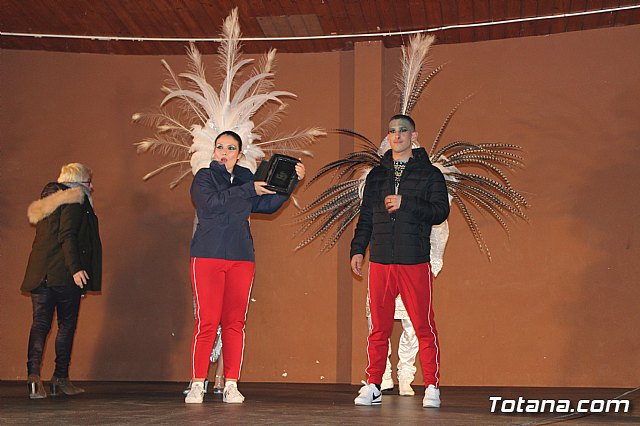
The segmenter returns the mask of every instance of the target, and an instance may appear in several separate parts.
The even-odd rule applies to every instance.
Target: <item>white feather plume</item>
[[[295,133],[287,137],[264,142],[265,146],[260,146],[270,123],[276,122],[284,109],[283,97],[296,97],[292,92],[274,90],[273,73],[276,49],[269,50],[254,68],[245,80],[238,82],[239,71],[254,60],[242,58],[237,7],[225,19],[222,29],[222,39],[217,54],[222,82],[218,92],[207,80],[202,56],[194,44],[190,44],[187,50],[188,67],[184,73],[176,74],[164,59],[161,63],[169,73],[168,82],[162,89],[166,94],[160,105],[162,111],[153,115],[135,114],[132,119],[154,125],[157,133],[154,138],[148,138],[136,144],[139,152],[156,151],[179,160],[168,163],[146,175],[145,180],[168,168],[185,163],[185,152],[193,174],[203,167],[208,167],[213,158],[215,138],[222,132],[229,130],[236,132],[243,141],[243,156],[237,163],[255,172],[258,163],[267,153],[278,152],[311,155],[305,147],[316,141],[317,137],[325,135],[322,129],[314,128]],[[253,116],[269,103],[279,105],[258,126],[254,126]],[[172,188],[188,174],[181,170],[177,178],[170,184]],[[174,105],[182,114],[178,117],[170,113],[170,105]]]

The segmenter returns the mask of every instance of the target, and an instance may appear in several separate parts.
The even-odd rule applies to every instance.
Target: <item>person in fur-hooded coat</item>
[[[52,393],[59,391],[69,395],[84,392],[69,381],[68,376],[72,345],[76,327],[81,297],[87,290],[97,291],[101,290],[102,249],[98,226],[98,219],[93,209],[91,196],[92,186],[90,169],[79,163],[63,165],[58,182],[48,183],[43,189],[40,199],[30,204],[27,214],[30,222],[36,226],[36,233],[21,290],[30,293],[33,309],[33,321],[29,336],[27,368],[28,372],[29,394],[32,399],[45,398],[46,393],[40,379],[40,368],[44,346],[51,327],[54,310],[57,310],[58,328],[56,339],[56,365],[51,384]]]

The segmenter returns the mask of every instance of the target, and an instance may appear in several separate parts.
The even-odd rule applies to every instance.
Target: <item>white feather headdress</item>
[[[294,155],[312,155],[306,148],[326,133],[321,128],[311,128],[266,140],[267,133],[285,110],[286,106],[281,97],[296,97],[292,92],[274,90],[273,71],[276,50],[271,48],[243,82],[238,80],[240,70],[251,63],[253,59],[243,59],[239,40],[241,36],[236,7],[224,21],[222,29],[222,39],[217,55],[220,70],[223,80],[217,92],[207,80],[202,56],[193,43],[188,46],[188,71],[176,75],[166,61],[161,61],[169,75],[169,82],[161,89],[166,93],[158,112],[149,114],[134,114],[132,118],[136,121],[142,120],[156,129],[155,136],[136,143],[138,152],[155,151],[174,158],[142,178],[146,180],[165,170],[177,166],[181,170],[169,187],[174,187],[191,172],[195,174],[201,168],[208,167],[213,158],[215,138],[222,132],[229,130],[236,132],[243,140],[243,156],[237,163],[255,172],[258,160],[273,152]],[[271,107],[259,125],[254,123],[255,113]],[[169,105],[176,107],[169,110]]]

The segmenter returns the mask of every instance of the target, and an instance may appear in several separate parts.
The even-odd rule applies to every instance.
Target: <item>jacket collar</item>
[[[249,169],[244,167],[240,166],[236,163],[233,169],[233,176],[234,176],[244,182],[249,180],[254,176]],[[228,176],[230,178],[231,174],[228,171],[225,166],[221,164],[214,160],[210,164],[209,168],[217,173],[221,173]]]
[[[428,156],[425,149],[422,147],[417,148],[412,148],[412,157],[409,159],[408,164],[431,164]],[[385,152],[382,158],[381,163],[383,166],[390,169],[393,168],[393,163],[392,150],[390,149]]]
[[[76,203],[80,204],[84,202],[85,194],[81,187],[76,187],[65,190],[59,190],[53,193],[31,203],[28,208],[27,215],[30,223],[35,224],[49,216],[60,206],[66,204],[71,204]]]

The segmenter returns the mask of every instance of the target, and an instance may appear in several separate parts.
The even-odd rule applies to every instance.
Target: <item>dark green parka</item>
[[[102,249],[98,225],[98,219],[82,188],[78,187],[70,188],[60,183],[49,183],[44,187],[40,199],[31,203],[28,209],[29,222],[36,225],[36,233],[22,286],[20,291],[28,292],[38,287],[46,277],[46,286],[75,285],[72,275],[84,269],[90,277],[84,290],[97,291],[101,290],[102,256]]]

